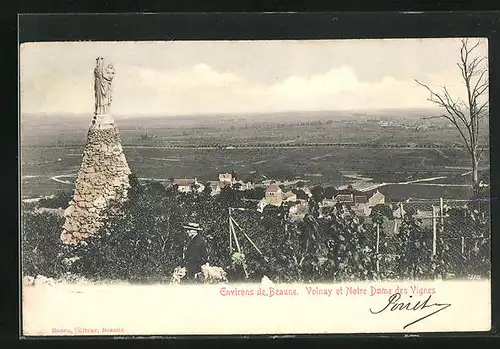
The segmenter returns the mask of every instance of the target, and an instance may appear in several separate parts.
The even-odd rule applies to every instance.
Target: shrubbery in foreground
[[[23,274],[28,275],[41,274],[50,277],[63,277],[69,273],[96,280],[125,280],[133,282],[158,282],[169,281],[175,267],[181,265],[182,252],[187,237],[181,227],[187,222],[196,221],[205,228],[203,234],[208,243],[210,265],[223,267],[227,271],[230,281],[241,280],[259,281],[264,274],[276,282],[306,282],[386,279],[419,279],[461,277],[471,274],[489,277],[489,239],[478,240],[462,259],[452,258],[448,245],[441,238],[438,244],[438,254],[432,258],[432,243],[429,239],[429,232],[422,228],[418,220],[408,215],[395,236],[380,230],[382,242],[379,256],[375,250],[376,232],[375,223],[387,219],[386,208],[380,206],[368,220],[358,217],[347,207],[338,204],[324,217],[320,218],[313,197],[309,205],[313,208],[303,221],[295,222],[287,221],[287,207],[266,207],[262,214],[251,208],[243,198],[253,194],[226,188],[215,198],[206,193],[180,194],[174,189],[167,190],[157,183],[140,185],[134,181],[129,200],[122,208],[122,214],[110,217],[100,235],[88,240],[88,246],[73,248],[61,245],[59,238],[63,221],[55,215],[23,212],[22,246],[23,250]],[[232,216],[259,249],[259,253],[236,227],[243,254],[235,258],[229,249],[229,207],[249,207],[247,211],[235,211]],[[468,218],[481,231],[489,232],[488,221],[481,220],[471,213]]]

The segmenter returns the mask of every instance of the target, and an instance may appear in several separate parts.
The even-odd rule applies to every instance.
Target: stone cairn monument
[[[119,132],[109,111],[112,98],[112,82],[114,75],[113,63],[105,64],[103,57],[97,57],[94,75],[95,109],[94,116],[87,135],[87,143],[85,148],[81,165],[77,176],[73,198],[64,213],[65,217],[65,222],[61,236],[62,243],[72,245],[85,244],[85,238],[95,234],[103,224],[103,219],[107,216],[111,201],[122,202],[126,200],[129,187],[129,177],[130,171],[121,144]]]

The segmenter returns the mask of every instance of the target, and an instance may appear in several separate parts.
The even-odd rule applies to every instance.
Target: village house
[[[214,196],[220,194],[221,190],[221,189],[225,187],[225,184],[224,184],[219,181],[209,181],[208,183],[210,187],[211,191],[211,195]]]
[[[225,184],[225,185],[229,184],[230,185],[235,183],[236,181],[232,173],[222,173],[218,175],[219,177],[219,182]]]
[[[297,195],[291,191],[288,191],[282,194],[282,198],[284,202],[293,202],[297,201]]]
[[[275,182],[271,182],[271,183],[266,190],[264,199],[266,203],[272,205],[276,206],[280,206],[284,202],[293,202],[297,201],[297,195],[291,191],[283,192],[279,186]]]
[[[385,196],[377,190],[363,192],[353,189],[351,185],[345,189],[339,190],[334,194],[332,198],[326,198],[320,203],[320,207],[332,207],[339,203],[350,206],[357,215],[364,216],[369,216],[373,207],[379,204],[385,204]]]
[[[271,182],[265,192],[265,196],[264,201],[265,199],[266,204],[268,204],[276,206],[280,206],[283,200],[283,193],[281,189],[276,183],[277,182]]]
[[[324,198],[320,204],[320,207],[333,207],[337,203],[334,198]]]
[[[355,195],[354,198],[354,204],[352,207],[353,211],[359,216],[368,216],[370,215],[372,206],[369,205],[369,200],[367,196],[359,195]]]
[[[309,208],[308,201],[306,200],[300,200],[297,204],[291,207],[290,206],[288,219],[293,222],[296,221],[300,221],[304,219],[305,215],[309,213]]]
[[[385,202],[385,197],[382,193],[377,190],[376,189],[368,199],[368,205],[372,207],[379,204],[384,204]]]
[[[223,188],[227,186],[234,187],[241,191],[255,189],[251,182],[245,182],[241,180],[237,180],[233,173],[222,173],[218,175],[219,179],[218,181],[209,181],[208,183],[211,189],[211,195],[214,196],[219,194]]]
[[[276,182],[271,181],[265,192],[265,197],[260,201],[258,205],[258,209],[261,210],[268,205],[279,206],[283,203],[292,203],[297,201],[297,195],[291,191],[283,192]]]
[[[239,185],[238,189],[241,190],[241,191],[254,189],[254,185],[250,182],[244,182],[240,180],[238,181],[237,181],[233,184],[239,184]]]
[[[196,178],[184,178],[182,179],[173,179],[171,182],[172,185],[177,186],[179,192],[184,193],[191,193],[194,187],[198,192],[202,192],[204,189],[204,185],[198,182]]]

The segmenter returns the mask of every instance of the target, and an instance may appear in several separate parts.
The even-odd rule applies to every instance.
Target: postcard
[[[21,267],[22,336],[98,336],[395,333],[485,331],[491,329],[491,261],[488,46],[487,38],[427,38],[413,39],[194,41],[25,42],[20,45]]]

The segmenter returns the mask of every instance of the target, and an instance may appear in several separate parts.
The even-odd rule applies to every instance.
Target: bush
[[[324,233],[328,259],[325,265],[324,276],[335,281],[360,280],[370,280],[376,277],[376,263],[375,246],[372,235],[364,228],[359,219],[348,206],[338,204],[335,208],[328,230]]]
[[[231,212],[237,223],[235,229],[243,254],[235,260],[236,244],[233,237],[233,250],[229,250],[229,207],[250,207],[245,198],[256,195],[256,191],[240,191],[225,187],[217,197],[201,193],[180,194],[173,188],[166,189],[157,183],[141,184],[132,177],[129,201],[120,206],[120,214],[110,215],[98,235],[88,239],[86,246],[73,248],[63,246],[59,239],[62,229],[63,219],[55,215],[24,210],[22,218],[22,241],[23,273],[30,275],[40,274],[50,277],[59,277],[68,271],[93,280],[125,280],[134,282],[169,281],[175,267],[182,266],[182,254],[187,238],[182,225],[188,222],[199,222],[204,228],[202,235],[207,241],[209,265],[225,268],[231,281],[260,281],[264,274],[276,282],[295,282],[350,281],[379,279],[424,279],[438,277],[447,278],[451,275],[460,276],[456,271],[488,277],[490,268],[489,221],[485,216],[468,209],[470,223],[480,237],[472,240],[463,259],[454,258],[446,239],[441,238],[438,242],[437,256],[432,257],[432,236],[408,211],[397,235],[381,230],[380,256],[376,255],[376,224],[393,217],[385,205],[375,207],[370,218],[360,219],[348,206],[336,205],[327,216],[320,218],[318,204],[314,197],[309,200],[309,212],[300,222],[287,220],[288,204],[280,207],[266,206],[262,214],[254,209]],[[377,258],[381,258],[381,273],[377,274]]]
[[[219,225],[227,222],[222,223],[224,212],[219,205],[215,205],[214,199],[210,196],[195,194],[179,194],[174,191],[163,191],[153,185],[145,184],[142,191],[138,189],[122,209],[122,214],[110,217],[99,235],[89,240],[87,246],[75,250],[74,254],[82,258],[74,264],[72,270],[89,278],[120,279],[141,282],[146,280],[159,281],[169,278],[174,268],[181,264],[183,250],[187,237],[181,225],[193,220],[199,223],[206,229],[202,234],[206,239],[210,249],[210,265],[229,265],[229,257],[224,258],[220,256],[228,255],[228,251],[221,252],[222,247],[221,238],[227,241],[227,226],[222,237],[220,233]]]
[[[23,275],[35,276],[39,274],[48,277],[58,278],[64,274],[65,270],[63,263],[62,263],[65,251],[64,247],[61,243],[60,238],[64,221],[60,216],[48,213],[37,213],[33,211],[23,211],[21,218],[21,245],[22,271]]]
[[[399,255],[396,260],[398,264],[398,274],[401,279],[425,279],[431,276],[429,271],[432,253],[432,240],[429,240],[429,236],[428,232],[424,231],[421,226],[421,222],[413,217],[408,210],[400,227],[398,236],[399,240]]]

